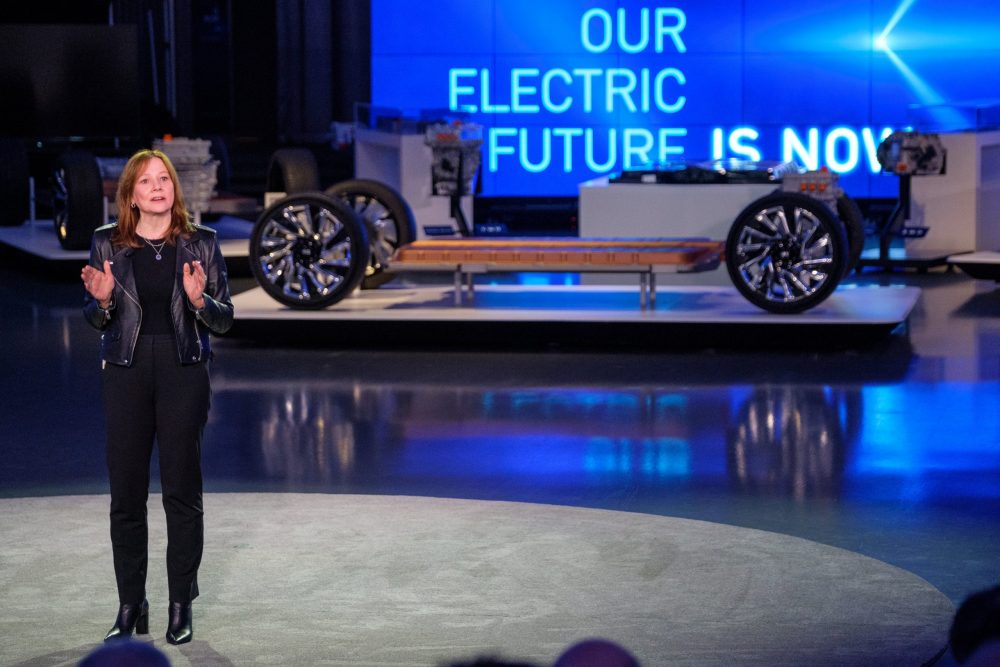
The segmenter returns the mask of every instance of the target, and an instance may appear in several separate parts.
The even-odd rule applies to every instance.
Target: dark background
[[[354,104],[370,100],[370,21],[368,0],[255,0],[249,3],[232,0],[42,0],[3,4],[0,17],[0,134],[27,139],[38,150],[62,151],[67,143],[85,143],[97,153],[100,145],[148,146],[151,139],[168,133],[179,136],[223,138],[232,152],[233,190],[260,191],[268,154],[277,146],[294,145],[314,147],[322,169],[345,162],[332,145],[331,121],[352,122]]]

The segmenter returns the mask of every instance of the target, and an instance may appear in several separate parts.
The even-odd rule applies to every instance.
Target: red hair
[[[173,185],[174,199],[171,211],[171,220],[166,239],[169,244],[174,245],[178,236],[188,237],[194,230],[190,215],[186,207],[176,171],[167,155],[161,151],[153,149],[144,149],[137,152],[129,159],[119,179],[116,200],[118,211],[118,223],[112,235],[112,244],[120,246],[128,246],[137,248],[143,245],[136,232],[140,214],[137,208],[132,206],[133,196],[136,183],[147,163],[154,158],[160,159],[166,168]]]

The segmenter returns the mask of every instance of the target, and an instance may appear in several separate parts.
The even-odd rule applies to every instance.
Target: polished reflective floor
[[[383,494],[498,499],[608,508],[707,520],[791,534],[869,555],[923,576],[957,603],[972,591],[1000,582],[1000,286],[944,271],[928,273],[868,273],[852,282],[920,286],[922,295],[908,325],[871,348],[829,352],[754,351],[740,348],[672,351],[667,340],[661,349],[603,351],[571,346],[484,350],[475,345],[409,349],[403,330],[391,350],[327,339],[292,348],[277,340],[218,340],[213,371],[214,398],[203,453],[207,490]],[[38,269],[5,262],[0,274],[3,400],[0,404],[0,496],[106,492],[97,334],[81,318],[82,289],[72,276],[53,277]],[[253,284],[238,278],[236,292]]]

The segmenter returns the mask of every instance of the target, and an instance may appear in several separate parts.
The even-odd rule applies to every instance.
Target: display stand
[[[431,167],[433,194],[440,196],[447,196],[449,200],[449,211],[456,224],[460,236],[467,237],[472,235],[472,230],[462,206],[463,196],[473,193],[472,182],[478,174],[481,164],[480,148],[482,143],[481,126],[457,122],[450,124],[436,124],[426,129],[425,142],[432,148],[433,159]]]
[[[416,224],[416,239],[455,233],[454,207],[459,208],[467,221],[472,215],[472,199],[467,193],[454,203],[436,193],[433,187],[429,166],[433,160],[431,147],[427,145],[425,132],[428,125],[437,121],[424,120],[424,116],[440,120],[441,114],[427,112],[417,119],[405,116],[401,111],[358,105],[354,146],[355,178],[374,180],[385,184],[398,192],[411,208]]]
[[[884,140],[878,150],[878,159],[884,171],[896,174],[899,180],[899,193],[897,203],[891,215],[875,230],[879,243],[877,256],[872,257],[869,252],[863,253],[857,263],[857,268],[874,267],[885,269],[902,268],[913,268],[923,271],[933,267],[947,265],[949,256],[955,251],[892,247],[895,239],[909,240],[922,239],[928,235],[929,225],[912,224],[912,176],[925,176],[940,175],[944,173],[947,153],[938,135],[912,132],[895,132]]]
[[[911,221],[912,199],[912,174],[899,174],[899,199],[891,215],[876,231],[879,241],[878,253],[876,257],[872,257],[866,253],[862,255],[857,264],[857,268],[874,267],[885,269],[900,268],[911,268],[925,271],[930,268],[948,264],[948,258],[953,252],[942,250],[915,250],[911,248],[892,248],[893,239],[922,239],[928,234],[929,226],[906,224]]]

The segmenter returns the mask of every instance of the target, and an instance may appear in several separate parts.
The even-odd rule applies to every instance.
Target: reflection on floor
[[[924,290],[908,326],[874,348],[823,353],[727,350],[603,352],[545,348],[533,350],[408,349],[402,331],[395,349],[365,349],[322,340],[307,348],[283,346],[281,340],[219,341],[213,372],[214,401],[204,449],[206,484],[210,491],[284,491],[418,495],[528,501],[616,509],[709,520],[791,534],[870,555],[925,577],[956,602],[1000,578],[1000,288],[954,273],[866,274],[854,282],[915,285]],[[0,328],[6,346],[0,414],[0,495],[9,496],[97,492],[106,490],[96,337],[79,316],[82,291],[77,283],[11,267],[0,269],[0,295],[7,307]]]

